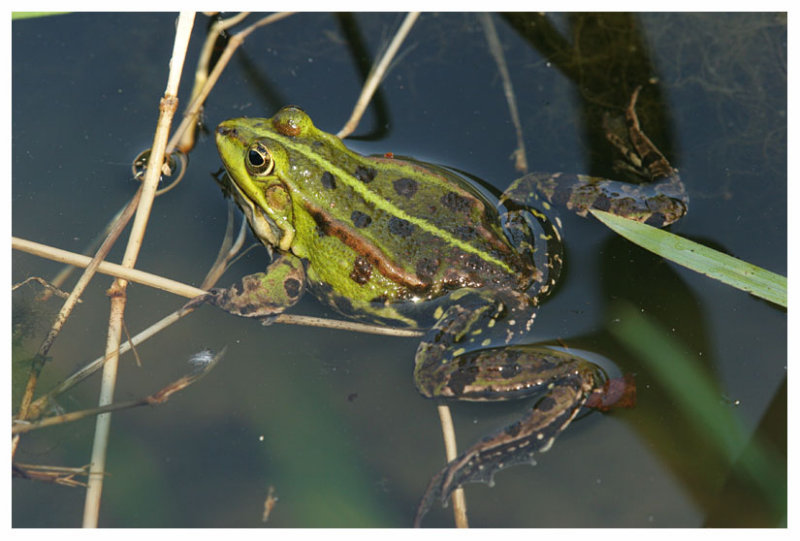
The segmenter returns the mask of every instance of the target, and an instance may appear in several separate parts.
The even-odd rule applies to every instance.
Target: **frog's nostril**
[[[222,126],[222,125],[217,127],[217,131],[218,135],[225,136],[236,136],[237,131],[234,127]]]

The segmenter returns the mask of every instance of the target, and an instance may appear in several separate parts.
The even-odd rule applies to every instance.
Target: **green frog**
[[[534,463],[536,454],[546,452],[606,377],[593,363],[569,353],[541,346],[517,343],[530,331],[539,305],[557,280],[562,259],[560,226],[545,213],[553,203],[584,215],[592,207],[658,226],[670,224],[685,214],[689,202],[677,172],[640,129],[635,110],[638,88],[627,106],[624,122],[607,122],[608,139],[622,152],[628,167],[641,178],[638,184],[575,175],[529,174],[515,181],[498,200],[449,169],[387,155],[379,157],[362,156],[346,147],[339,138],[316,128],[307,114],[296,106],[285,106],[271,118],[241,118],[224,121],[216,130],[216,144],[228,175],[226,189],[242,209],[254,233],[274,256],[266,272],[249,275],[227,289],[215,289],[202,299],[235,314],[269,320],[295,304],[306,290],[348,317],[426,330],[415,355],[413,376],[417,388],[424,397],[475,401],[504,400],[540,396],[521,419],[470,447],[433,477],[418,510],[416,524],[436,499],[445,503],[454,489],[468,482],[491,482],[495,471],[517,464]]]

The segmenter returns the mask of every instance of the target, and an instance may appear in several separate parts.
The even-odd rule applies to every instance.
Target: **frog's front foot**
[[[192,308],[204,303],[212,304],[232,314],[244,317],[258,318],[268,322],[298,302],[305,289],[305,271],[302,261],[295,257],[283,255],[276,258],[269,266],[266,272],[247,275],[226,289],[216,288],[203,295],[191,300],[185,307]]]
[[[547,451],[555,439],[573,419],[595,388],[601,384],[605,377],[597,366],[571,354],[538,346],[514,346],[493,350],[485,350],[461,355],[447,363],[448,370],[439,370],[441,388],[454,389],[459,387],[466,392],[460,398],[495,400],[524,397],[542,391],[547,391],[523,418],[474,445],[440,471],[429,485],[417,511],[415,526],[419,526],[423,517],[437,499],[445,506],[452,491],[464,484],[474,482],[486,482],[492,485],[494,472],[513,465],[527,463],[535,464],[535,454]]]

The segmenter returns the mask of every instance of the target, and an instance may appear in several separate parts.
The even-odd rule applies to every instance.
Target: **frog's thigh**
[[[590,389],[594,387],[595,373],[598,369],[595,365],[575,355],[541,346],[527,345],[500,347],[463,353],[457,350],[451,359],[428,359],[422,344],[417,353],[415,378],[419,391],[425,396],[475,401],[516,399],[526,397],[546,390],[551,391],[560,385],[572,385],[576,378],[582,388],[585,379]]]
[[[577,174],[562,174],[532,173],[517,179],[502,196],[501,201],[511,200],[522,203],[544,199],[551,204],[564,207],[584,217],[589,209],[601,210],[658,227],[667,225],[681,218],[687,212],[688,202],[684,187],[677,173],[672,174],[653,183],[637,184]]]
[[[508,330],[509,340],[518,329],[509,325],[509,317],[503,317],[506,311],[513,313],[522,306],[527,306],[527,300],[513,292],[509,292],[505,304],[495,292],[466,288],[450,293],[449,300],[450,304],[445,308],[440,307],[434,315],[437,319],[436,324],[430,329],[421,342],[416,352],[414,373],[416,385],[424,396],[447,396],[447,391],[441,392],[441,386],[445,382],[453,357],[465,352],[465,348],[473,350],[483,347],[483,341],[493,327],[500,321]],[[532,311],[529,315],[532,321]]]
[[[440,369],[433,380],[438,381],[438,396],[451,396],[470,400],[493,399],[498,400],[522,397],[540,390],[544,394],[522,418],[494,434],[481,440],[448,464],[431,482],[418,511],[417,523],[435,500],[445,502],[456,487],[472,482],[491,482],[494,472],[510,466],[523,463],[535,463],[535,454],[547,451],[557,436],[568,426],[602,378],[602,373],[596,366],[581,358],[564,352],[537,346],[514,346],[505,348],[473,352],[456,357]]]
[[[596,366],[584,360],[563,352],[533,347],[516,357],[520,374],[532,369],[530,376],[534,377],[533,372],[541,368],[545,372],[530,381],[534,389],[547,389],[545,393],[521,419],[474,445],[447,466],[443,481],[450,482],[452,486],[444,486],[445,490],[472,481],[491,481],[482,477],[482,472],[490,473],[518,463],[533,462],[534,453],[547,451],[555,439],[567,426],[576,415],[598,383],[601,374]],[[530,392],[521,379],[511,386],[515,395],[524,395]],[[502,387],[502,375],[496,374],[489,378]]]
[[[273,316],[281,313],[298,302],[305,288],[305,271],[300,258],[284,255],[276,258],[269,266],[266,271],[245,276],[226,289],[213,289],[205,301],[235,315],[247,317],[264,317]]]

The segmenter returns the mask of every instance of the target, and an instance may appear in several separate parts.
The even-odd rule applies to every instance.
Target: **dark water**
[[[273,485],[279,498],[268,526],[409,526],[421,492],[445,460],[435,405],[416,394],[411,377],[415,341],[284,326],[267,328],[205,307],[140,347],[141,367],[128,355],[123,360],[116,397],[125,401],[151,393],[186,371],[186,358],[201,349],[229,347],[224,361],[211,374],[163,406],[114,415],[100,525],[105,526],[259,527],[267,487]],[[637,374],[638,407],[585,416],[571,426],[535,467],[517,467],[497,474],[495,488],[472,484],[466,489],[472,526],[595,527],[775,526],[781,524],[781,481],[766,489],[741,474],[736,451],[728,459],[710,441],[697,416],[680,408],[658,377],[608,335],[623,301],[657,322],[691,353],[718,393],[718,399],[744,427],[747,440],[766,448],[779,474],[786,473],[786,311],[658,259],[620,239],[596,222],[564,215],[567,264],[562,284],[540,312],[532,340],[556,340],[610,359],[612,371]],[[642,92],[640,112],[644,128],[680,171],[692,198],[690,213],[670,230],[779,273],[786,274],[786,16],[771,14],[652,14],[599,16],[493,17],[514,83],[531,170],[611,174],[615,156],[598,131],[602,111],[621,111],[635,85],[658,80]],[[167,73],[175,16],[166,14],[78,14],[12,23],[12,234],[72,251],[81,251],[136,189],[128,164],[150,142]],[[393,152],[466,170],[502,190],[518,175],[509,157],[516,145],[500,79],[475,14],[423,15],[349,145],[364,153]],[[302,106],[321,128],[335,133],[348,116],[371,60],[403,18],[396,14],[300,14],[255,33],[237,54],[209,98],[203,118],[208,129],[231,116],[269,116],[288,102]],[[225,228],[227,205],[210,175],[221,167],[211,137],[202,136],[190,159],[189,173],[181,186],[156,201],[137,267],[197,286],[213,261]],[[53,349],[40,388],[45,390],[103,352],[108,314],[107,277],[97,277]],[[79,526],[84,490],[13,480],[13,526]],[[94,423],[86,420],[23,437],[18,462],[76,466],[88,463]],[[13,294],[15,330],[28,329],[14,351],[16,360],[36,349],[59,302],[35,303],[33,287]],[[523,404],[453,406],[460,447],[466,446],[519,414]],[[133,334],[181,305],[184,300],[132,284],[125,316]],[[11,256],[14,282],[33,275],[51,278],[60,266],[17,251]],[[60,407],[72,411],[96,404],[99,377],[60,397]],[[259,247],[234,266],[220,283],[264,268],[265,252]],[[202,40],[204,18],[199,18],[187,66],[194,67]],[[451,526],[450,510],[433,509],[425,524]],[[326,316],[326,309],[307,297],[294,312]],[[180,93],[184,105],[192,78],[187,74]],[[118,262],[125,243],[121,240],[109,259]]]

